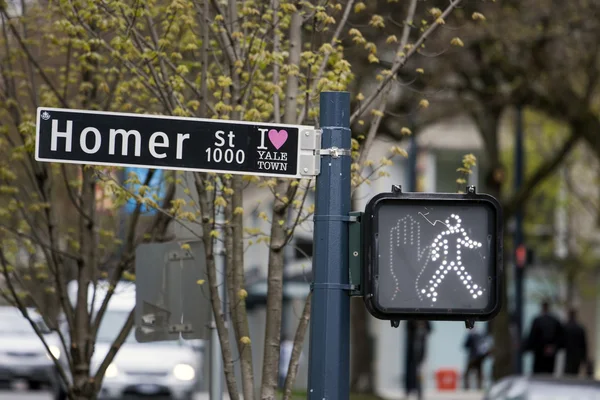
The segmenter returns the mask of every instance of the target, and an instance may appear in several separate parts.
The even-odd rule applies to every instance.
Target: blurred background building
[[[393,166],[387,167],[390,176],[378,178],[358,188],[355,195],[361,210],[371,197],[378,193],[390,190],[392,184],[402,184],[405,191],[409,190],[411,170],[415,172],[416,191],[433,192],[455,192],[465,187],[456,183],[462,156],[470,152],[477,157],[477,163],[468,179],[468,184],[478,186],[480,191],[486,191],[482,172],[487,167],[481,137],[475,125],[467,116],[459,115],[430,125],[415,133],[414,141],[408,138],[400,144],[411,153],[408,158],[396,158]],[[293,337],[311,283],[312,222],[308,221],[297,228],[291,245],[287,248],[284,281],[284,313],[283,334]],[[568,277],[563,268],[553,259],[535,256],[526,267],[526,277],[524,282],[523,335],[527,335],[532,320],[539,312],[540,301],[549,297],[557,304],[552,308],[561,318],[566,316],[567,283]],[[378,392],[398,393],[403,390],[405,351],[405,321],[396,329],[391,328],[388,321],[380,321],[369,316],[369,330],[373,338],[375,365],[375,387]],[[467,332],[463,323],[434,321],[428,345],[428,355],[423,376],[425,388],[436,388],[435,373],[440,369],[455,369],[462,378],[467,354],[463,346]],[[249,293],[248,306],[252,336],[263,337],[266,312],[265,308],[268,247],[263,243],[249,246],[246,261],[246,281]],[[596,235],[594,220],[580,208],[565,205],[557,207],[554,219],[528,230],[526,236],[533,245],[528,246],[536,255],[535,242],[552,242],[552,247],[564,245],[565,225],[577,226],[591,237]],[[600,319],[600,299],[593,291],[585,296],[576,295],[572,300],[579,310],[580,319],[587,330],[591,357],[595,356],[598,346],[597,323]],[[269,213],[271,206],[271,195],[258,189],[247,193],[244,199],[247,218],[246,227],[268,230],[269,224],[260,217],[261,212]],[[399,143],[380,136],[372,148],[368,158],[375,161],[390,156],[390,147]],[[509,114],[502,125],[502,147],[508,153],[512,153],[514,130],[514,119]],[[507,307],[514,311],[513,257],[507,253],[507,280],[509,300]],[[297,388],[305,388],[307,383],[308,357],[304,357],[301,363],[296,384]],[[263,355],[262,341],[253,341],[253,359],[259,373]],[[484,364],[485,383],[490,383],[492,359],[488,357]],[[531,354],[524,355],[524,373],[531,371]],[[514,228],[514,222],[508,221],[508,236]],[[307,198],[307,207],[313,202],[312,192]],[[308,355],[308,340],[303,347],[303,354]],[[480,323],[479,329],[487,331],[486,324]],[[565,221],[568,208],[569,220]]]

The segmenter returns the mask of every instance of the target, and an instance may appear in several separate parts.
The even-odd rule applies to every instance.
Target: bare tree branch
[[[57,359],[53,356],[48,344],[38,326],[37,326],[29,315],[26,307],[21,300],[12,282],[8,269],[8,263],[5,254],[0,246],[0,261],[5,282],[13,298],[13,300],[23,315],[28,321],[30,323],[36,334],[40,339],[47,353],[51,355],[51,358],[61,378],[64,382],[68,382],[66,373],[63,367],[59,364]]]
[[[405,65],[408,60],[435,31],[440,25],[440,21],[436,20],[423,34],[401,59],[391,70],[389,75],[384,78],[377,87],[375,91],[361,103],[359,107],[352,113],[350,120],[350,124],[353,124],[364,112],[381,93],[388,84],[393,80],[400,69]],[[451,0],[449,5],[440,16],[441,20],[447,18],[450,13],[460,4],[462,0]]]
[[[355,0],[348,0],[346,4],[345,9],[343,15],[329,44],[333,47],[335,46],[343,30],[346,26],[350,13],[354,4]],[[310,93],[314,93],[316,89],[318,83],[325,71],[326,66],[330,59],[331,53],[326,53],[317,73],[314,78],[312,84],[307,92]],[[298,124],[302,124],[306,115],[309,105],[308,100],[304,105],[297,118]]]
[[[371,148],[373,144],[381,122],[382,122],[384,114],[387,105],[387,101],[392,86],[388,85],[380,101],[378,109],[379,113],[373,119],[366,137],[357,162],[361,170]],[[417,0],[411,0],[408,10],[407,16],[404,22],[403,33],[396,54],[399,54],[405,47],[407,45],[410,34],[411,25],[413,22],[417,6]],[[403,61],[403,57],[397,55],[392,70]]]
[[[130,218],[129,226],[125,236],[124,250],[121,260],[111,275],[107,292],[98,311],[91,329],[91,335],[95,338],[101,322],[107,309],[110,300],[114,292],[117,283],[126,267],[133,261],[134,244],[136,229],[141,213],[142,204],[138,202]],[[144,186],[148,186],[155,173],[155,170],[149,170],[144,181]]]
[[[295,334],[292,352],[289,364],[288,371],[285,381],[283,390],[284,392],[284,400],[292,400],[292,391],[299,365],[300,357],[308,324],[310,319],[311,302],[312,298],[312,292],[307,296],[306,300],[300,321]]]
[[[577,132],[573,132],[561,147],[551,158],[547,159],[538,167],[533,175],[525,182],[514,196],[504,201],[503,212],[505,220],[511,218],[517,210],[531,195],[540,183],[544,181],[549,176],[557,169],[579,141],[581,137]]]
[[[113,361],[117,353],[127,338],[134,324],[135,309],[130,311],[127,319],[124,324],[119,333],[113,342],[109,350],[95,373],[93,380],[97,392],[99,391],[107,368]]]
[[[229,332],[224,320],[224,311],[222,308],[217,281],[213,237],[211,233],[214,229],[214,218],[212,218],[210,213],[213,208],[212,204],[209,200],[204,182],[201,178],[200,174],[196,173],[195,178],[196,191],[198,195],[200,209],[203,215],[202,219],[203,225],[203,235],[202,239],[204,242],[207,260],[206,269],[209,283],[211,303],[216,327],[221,345],[221,350],[224,363],[223,364],[229,395],[232,400],[239,400],[240,397],[235,380],[232,352],[229,340]]]
[[[8,22],[9,28],[17,40],[21,48],[25,53],[29,61],[34,67],[38,73],[64,107],[68,107],[67,101],[63,98],[37,61],[33,56],[30,51],[28,47],[24,42],[22,37],[12,23]],[[7,13],[6,8],[0,5],[0,13],[5,16],[5,21],[8,21],[10,19]],[[7,3],[2,3],[5,5]]]

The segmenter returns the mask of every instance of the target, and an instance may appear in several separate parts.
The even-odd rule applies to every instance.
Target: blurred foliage
[[[419,113],[435,108],[425,96],[404,96],[411,83],[397,80],[402,68],[415,78],[415,88],[428,78],[426,60],[416,57],[435,43],[459,50],[466,44],[457,31],[440,41],[432,32],[453,22],[451,13],[461,2],[433,1],[330,2],[277,0],[199,1],[58,0],[0,3],[0,119],[0,233],[3,273],[9,287],[4,293],[22,307],[24,298],[39,306],[53,302],[65,313],[71,339],[73,383],[70,389],[75,396],[90,397],[97,391],[111,354],[91,378],[84,366],[90,364],[98,321],[89,316],[85,300],[72,308],[65,292],[66,282],[75,278],[82,287],[105,278],[112,289],[122,280],[134,281],[134,248],[141,242],[170,240],[166,227],[172,221],[199,227],[210,254],[215,241],[224,239],[228,257],[227,290],[243,294],[244,252],[251,245],[269,246],[269,293],[280,291],[283,267],[282,248],[288,243],[296,227],[309,219],[315,209],[306,202],[314,188],[310,179],[291,180],[198,172],[190,182],[182,173],[165,174],[166,192],[158,191],[152,183],[153,171],[142,177],[134,173],[125,177],[121,168],[39,163],[34,159],[36,110],[38,106],[312,125],[318,124],[318,94],[325,90],[348,90],[352,93],[353,155],[353,187],[387,175],[395,157],[406,157],[406,151],[395,142],[372,161],[368,153],[376,136],[386,133],[396,138],[412,134],[405,118],[396,118],[392,127],[380,124],[391,115],[389,101],[403,95]],[[253,397],[253,364],[244,301],[230,303],[231,328],[219,319],[216,325],[222,340],[228,389],[232,398],[238,397],[227,330],[233,329],[240,357],[244,398]],[[273,345],[279,337],[281,306],[268,307],[261,398],[271,398],[275,390],[279,348]],[[261,209],[258,216],[267,223],[264,229],[243,227],[245,189],[258,189],[270,194],[270,209]],[[207,260],[214,315],[223,315],[215,284],[214,257]],[[486,22],[479,4],[466,4],[457,10],[477,24]],[[121,214],[122,206],[134,200],[137,206],[128,217]],[[222,210],[226,217],[223,224],[217,223],[215,215]],[[158,211],[151,216],[144,213],[151,208]],[[27,286],[36,280],[38,289]]]

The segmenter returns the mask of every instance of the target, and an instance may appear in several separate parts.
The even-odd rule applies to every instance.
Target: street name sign
[[[158,169],[165,169],[293,178],[318,175],[320,167],[320,159],[317,155],[320,143],[320,132],[309,126],[180,117],[39,107],[37,111],[35,157],[37,161],[96,165],[129,166]]]

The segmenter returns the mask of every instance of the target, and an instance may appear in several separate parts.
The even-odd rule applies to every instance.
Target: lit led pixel
[[[421,277],[423,271],[420,272],[415,285],[419,298],[423,300],[423,295],[431,299],[432,302],[436,302],[438,294],[437,289],[448,273],[457,275],[464,285],[465,289],[472,295],[473,299],[477,299],[486,290],[483,285],[474,283],[467,267],[462,263],[462,252],[482,248],[482,243],[471,239],[465,230],[461,225],[462,219],[456,214],[452,214],[449,219],[446,219],[444,224],[448,229],[440,233],[434,240],[430,247],[430,253],[431,261],[437,268],[424,288],[419,290],[418,283]],[[390,255],[390,269],[393,270],[393,254]],[[390,252],[393,253],[393,246],[390,246]],[[456,251],[453,250],[456,243]],[[420,234],[420,225],[418,228]],[[426,217],[420,213],[421,216]]]
[[[370,220],[366,239],[369,243],[368,258],[369,269],[365,279],[368,307],[381,315],[406,314],[422,314],[485,315],[495,312],[499,303],[497,298],[498,210],[495,205],[484,202],[426,199],[421,201],[413,199],[405,200],[385,198],[367,210]]]

